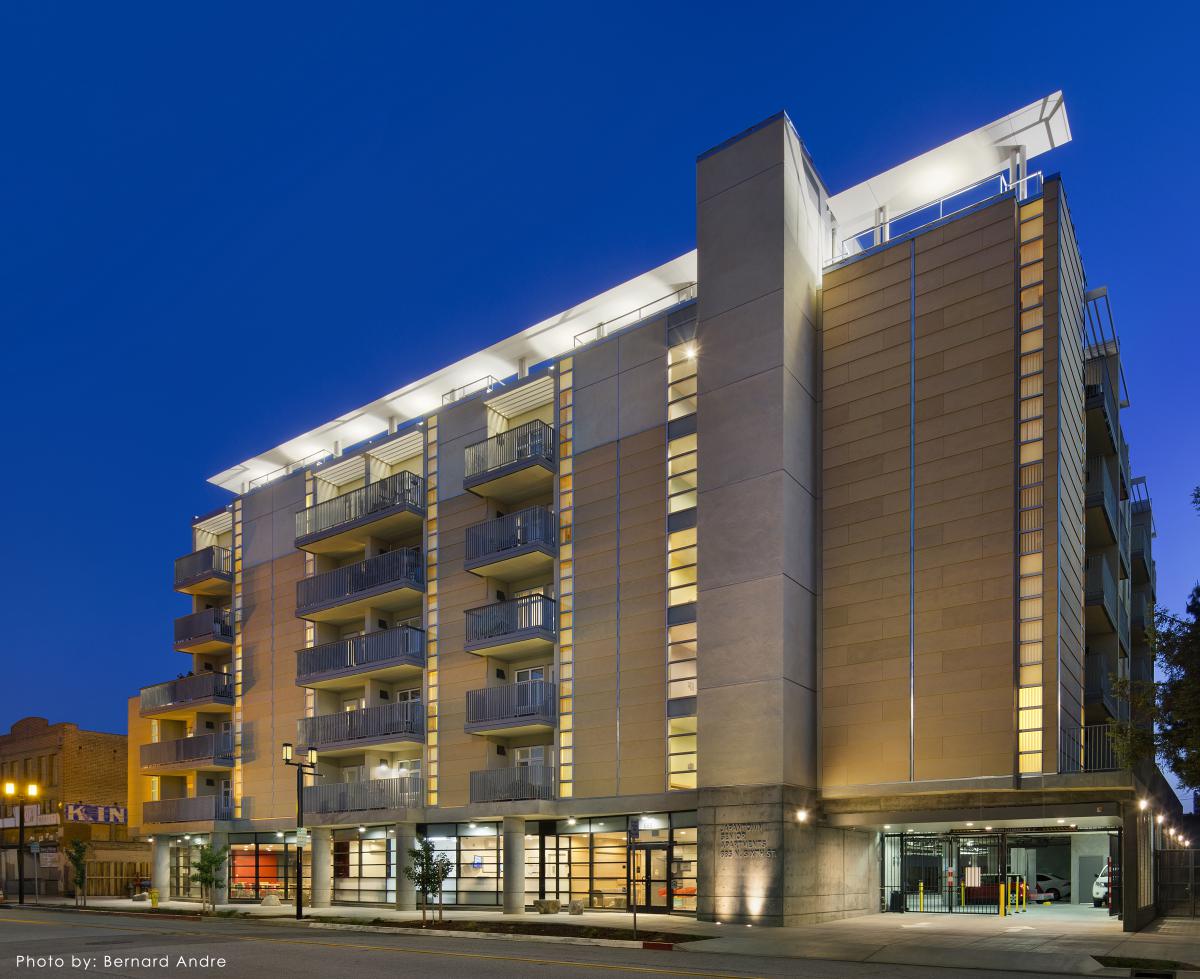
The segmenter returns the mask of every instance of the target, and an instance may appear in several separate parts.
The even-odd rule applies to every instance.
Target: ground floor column
[[[310,895],[312,908],[330,907],[332,894],[332,834],[330,829],[317,828],[310,831],[311,888]]]
[[[229,852],[226,852],[224,863],[218,874],[219,883],[213,887],[211,898],[214,906],[228,904],[230,869],[231,871],[231,860]],[[214,852],[224,850],[228,851],[228,833],[213,833],[210,840],[210,844]]]
[[[417,846],[416,827],[414,823],[397,823],[394,828],[396,851],[396,894],[394,906],[396,910],[409,911],[415,910],[417,906],[417,899],[415,887],[405,874],[404,869],[412,864],[412,859],[408,851]],[[431,895],[431,900],[436,899]]]
[[[151,875],[151,886],[158,891],[160,900],[166,900],[170,898],[170,840],[163,837],[156,837],[153,844]]]
[[[525,908],[525,817],[512,817],[506,816],[503,820],[503,910],[504,914],[522,914]]]

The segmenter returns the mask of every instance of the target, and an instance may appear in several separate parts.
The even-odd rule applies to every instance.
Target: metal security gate
[[[883,836],[881,879],[882,885],[881,910],[894,912],[913,911],[986,914],[999,914],[1000,886],[1004,879],[1004,850],[1002,837],[998,835],[967,836],[954,834],[946,835],[891,834]]]
[[[1197,885],[1200,881],[1200,850],[1185,849],[1173,850],[1159,850],[1156,855],[1157,863],[1156,871],[1157,889],[1156,902],[1160,914],[1169,917],[1186,917],[1195,918],[1200,916],[1200,905],[1197,900]]]

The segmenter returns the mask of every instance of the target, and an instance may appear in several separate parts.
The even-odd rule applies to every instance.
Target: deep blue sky
[[[477,9],[385,4],[62,4],[7,2],[0,11],[0,324],[3,330],[3,539],[0,728],[31,712],[122,732],[126,698],[144,684],[174,677],[184,661],[170,649],[171,621],[186,605],[171,589],[172,560],[189,549],[188,518],[226,502],[207,476],[693,247],[695,155],[782,108],[789,111],[831,189],[838,190],[1062,87],[1076,140],[1042,165],[1063,172],[1091,285],[1110,285],[1133,400],[1126,422],[1136,470],[1149,476],[1157,520],[1160,599],[1178,608],[1200,569],[1200,521],[1186,501],[1200,474],[1195,447],[1196,389],[1195,271],[1197,130],[1190,32],[1148,15],[1109,23],[1094,5],[1030,7],[926,10],[890,24],[856,4],[564,6],[492,5]]]

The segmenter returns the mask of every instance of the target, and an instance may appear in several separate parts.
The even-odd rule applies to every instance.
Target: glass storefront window
[[[229,840],[230,853],[228,877],[229,897],[231,902],[246,901],[259,901],[267,895],[275,895],[282,901],[294,901],[296,869],[295,833],[230,833]],[[310,899],[311,865],[311,851],[306,851],[304,857],[304,884],[306,901]]]

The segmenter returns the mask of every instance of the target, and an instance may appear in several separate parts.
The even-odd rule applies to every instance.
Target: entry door
[[[639,911],[659,913],[669,911],[671,906],[669,867],[669,844],[635,844],[632,854],[632,875],[630,883],[631,901]]]

